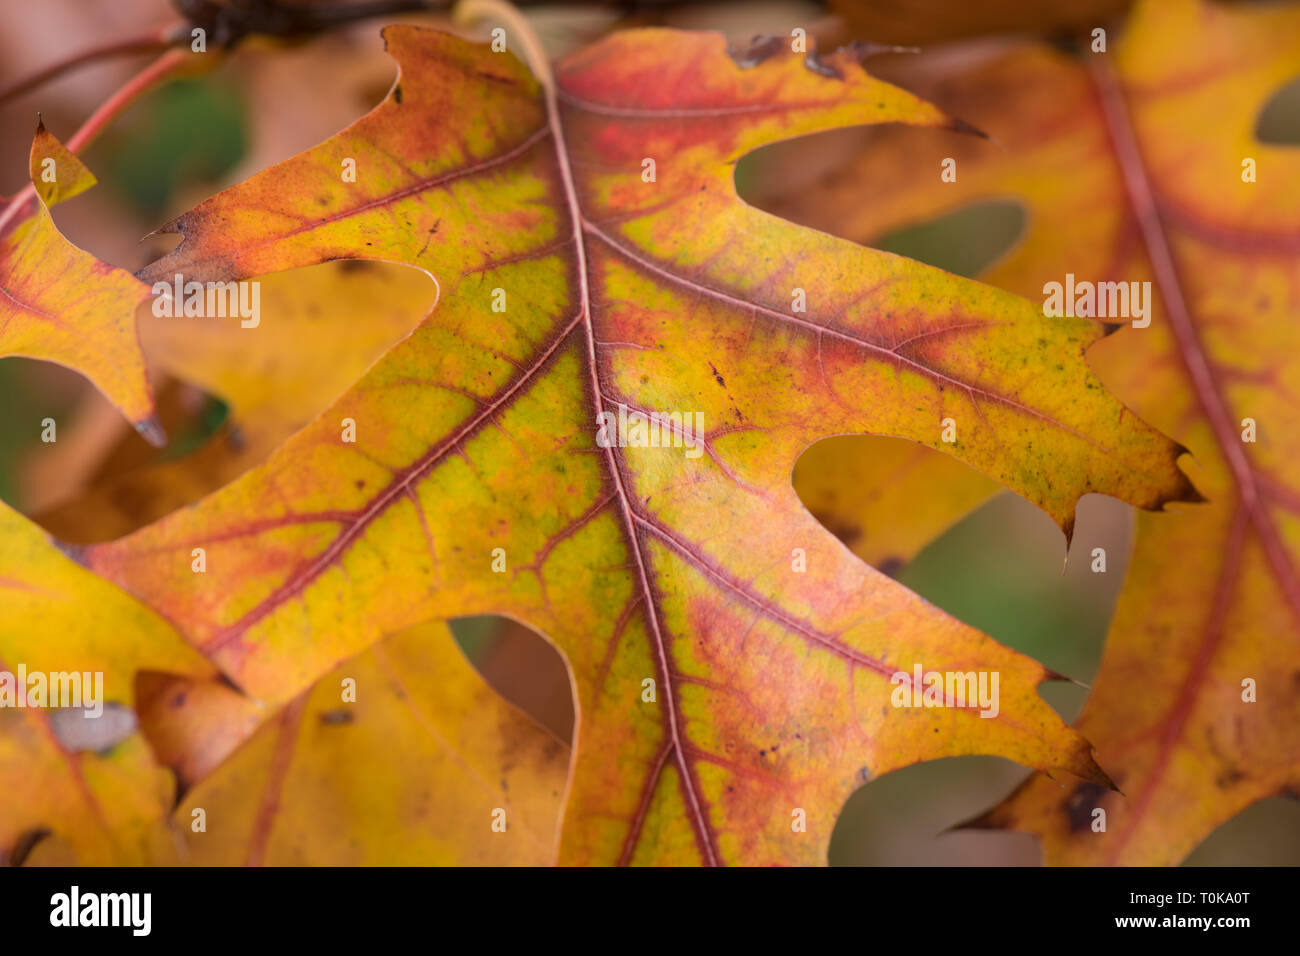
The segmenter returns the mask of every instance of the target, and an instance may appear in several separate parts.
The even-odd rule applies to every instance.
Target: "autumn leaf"
[[[253,738],[187,794],[174,815],[174,829],[185,841],[172,862],[206,865],[544,865],[554,861],[561,800],[568,768],[568,748],[506,703],[472,670],[443,624],[426,624],[385,640],[341,666],[263,725]],[[224,726],[227,716],[246,711],[248,700],[214,682],[178,684],[159,698],[158,730],[169,733],[179,723],[189,726],[190,743],[181,749],[190,754]],[[343,696],[347,681],[355,689],[354,701]]]
[[[0,698],[0,862],[17,863],[37,842],[46,838],[61,843],[73,860],[83,865],[140,864],[150,853],[149,835],[174,806],[174,783],[168,771],[158,765],[134,723],[133,675],[144,668],[197,677],[211,676],[213,669],[155,614],[66,558],[38,528],[0,503],[0,606]],[[103,708],[98,718],[85,717],[64,698],[65,688],[92,711]],[[56,682],[61,707],[53,708]],[[17,696],[30,703],[20,707]]]
[[[1069,530],[1078,496],[1097,490],[1152,509],[1192,493],[1174,462],[1180,451],[1105,394],[1081,358],[1100,331],[1091,321],[1046,321],[1029,302],[912,262],[799,228],[742,204],[731,181],[734,161],[763,143],[866,122],[957,127],[931,106],[864,73],[852,50],[804,59],[771,42],[730,57],[720,36],[660,30],[621,33],[564,61],[552,86],[540,85],[514,57],[434,31],[395,26],[383,34],[402,71],[386,102],[335,138],[207,201],[175,222],[184,241],[141,275],[148,281],[232,281],[334,259],[375,258],[421,267],[438,281],[438,308],[327,411],[252,472],[211,496],[119,541],[84,550],[83,561],[159,609],[247,693],[280,704],[379,638],[430,619],[494,612],[531,624],[566,655],[579,713],[560,862],[823,862],[838,807],[863,780],[919,760],[979,751],[1105,783],[1082,738],[1068,731],[1035,690],[1052,673],[952,619],[855,559],[801,507],[789,479],[798,453],[821,436],[863,432],[909,438],[946,452],[1030,498]],[[983,720],[977,707],[891,708],[892,674],[983,669],[1000,676],[999,713]],[[618,445],[617,421],[647,411],[679,414],[659,446]]]
[[[1300,57],[1300,8],[1234,9],[1182,0],[1140,4],[1111,58],[1093,55],[1085,62],[1029,45],[968,73],[945,77],[933,95],[990,131],[1006,150],[951,137],[885,137],[851,168],[797,198],[810,223],[862,240],[980,201],[1014,198],[1026,206],[1026,234],[985,276],[1002,287],[1039,297],[1069,272],[1079,281],[1150,282],[1155,297],[1148,328],[1124,328],[1089,351],[1089,358],[1115,393],[1194,451],[1196,482],[1212,503],[1170,515],[1139,514],[1137,544],[1093,691],[1078,724],[1123,793],[1031,780],[982,822],[1036,833],[1051,864],[1176,864],[1220,825],[1256,801],[1300,788],[1300,698],[1295,665],[1300,609],[1296,525],[1300,488],[1297,433],[1290,420],[1300,370],[1296,320],[1300,310],[1300,152],[1257,139],[1255,121],[1271,95],[1294,77]],[[956,158],[957,182],[936,182],[942,157]],[[874,184],[869,203],[858,183]]]
[[[153,401],[135,328],[135,309],[149,297],[149,289],[126,271],[110,266],[74,246],[58,231],[47,207],[76,196],[96,183],[87,168],[40,124],[32,144],[30,170],[37,196],[28,203],[18,195],[0,215],[0,356],[17,355],[56,362],[86,375],[150,443],[162,444],[164,437],[153,417]]]

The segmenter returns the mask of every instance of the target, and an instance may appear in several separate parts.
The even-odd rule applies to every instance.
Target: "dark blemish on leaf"
[[[175,695],[171,701],[170,706],[177,709],[181,708],[185,703],[187,698],[187,694],[184,690]]]
[[[393,95],[394,100],[399,106],[403,101],[403,94],[402,87],[399,85],[394,88]]]
[[[749,69],[755,67],[778,52],[782,48],[783,39],[773,36],[757,35],[753,39],[749,48],[745,50],[736,50],[729,48],[727,53],[740,69]]]
[[[869,768],[864,766],[859,769],[857,776],[859,780],[863,783],[869,782],[871,778],[871,774]]]
[[[725,382],[723,378],[719,373],[714,365],[709,361],[709,367],[717,383],[725,389]]]
[[[863,537],[863,531],[859,526],[851,524],[837,522],[833,516],[821,513],[814,513],[814,517],[836,537],[851,548],[854,544]]]
[[[1068,818],[1070,832],[1075,833],[1090,829],[1092,821],[1092,812],[1110,792],[1106,788],[1097,784],[1085,782],[1079,785],[1066,800],[1063,808]]]
[[[356,479],[354,482],[355,487],[359,490],[364,488],[366,483],[364,479]]]
[[[439,217],[433,224],[428,231],[424,244],[417,254],[417,257],[422,256],[427,249],[433,236],[437,233],[441,221]]]
[[[765,757],[767,753],[767,749],[761,749],[759,752],[760,757]]]
[[[896,578],[906,563],[900,556],[890,555],[881,560],[878,570],[891,578]]]
[[[226,442],[229,449],[233,452],[239,452],[243,450],[245,446],[245,440],[241,429],[237,426],[231,428],[226,437]]]
[[[473,74],[482,79],[508,86],[518,87],[520,84],[516,79],[479,69],[475,69]]]
[[[1215,784],[1219,789],[1223,790],[1227,789],[1245,779],[1247,775],[1235,767],[1227,770],[1219,774],[1216,778]]]
[[[319,720],[322,725],[329,726],[334,726],[350,724],[353,722],[354,718],[352,711],[346,708],[340,708],[323,712],[319,714]]]

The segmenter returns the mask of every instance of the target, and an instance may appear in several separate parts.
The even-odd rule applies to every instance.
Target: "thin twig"
[[[0,103],[21,95],[67,72],[96,61],[139,53],[152,52],[175,45],[188,36],[187,25],[183,22],[178,22],[132,37],[111,41],[76,52],[43,68],[31,75],[0,88]]]

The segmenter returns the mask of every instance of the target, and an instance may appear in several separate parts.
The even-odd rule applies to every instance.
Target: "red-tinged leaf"
[[[335,258],[372,257],[423,267],[440,282],[438,309],[338,402],[258,468],[224,490],[121,541],[87,550],[84,560],[159,608],[243,688],[270,701],[287,701],[336,664],[385,635],[431,617],[497,612],[528,622],[560,646],[573,673],[579,715],[562,862],[823,862],[836,812],[862,780],[921,759],[990,752],[1105,783],[1083,739],[1067,731],[1035,691],[1050,672],[936,610],[855,559],[800,506],[789,479],[796,456],[818,437],[856,431],[907,437],[947,452],[1031,498],[1068,529],[1079,495],[1100,490],[1153,509],[1191,492],[1174,462],[1180,451],[1100,390],[1081,354],[1101,332],[1094,322],[1046,321],[1031,303],[911,262],[801,229],[744,205],[735,195],[731,164],[750,149],[780,139],[866,122],[954,125],[932,107],[867,75],[849,51],[806,61],[771,43],[732,60],[717,36],[650,30],[617,35],[563,63],[552,95],[512,57],[432,31],[391,27],[384,35],[403,72],[386,102],[341,135],[206,202],[176,222],[184,242],[144,275],[230,281]],[[923,670],[997,673],[1001,690],[998,716],[984,720],[976,707],[892,708],[892,676]],[[596,423],[620,410],[686,413],[658,446],[599,444]],[[202,547],[207,570],[194,574],[191,554]]]
[[[1230,8],[1190,0],[1141,3],[1111,54],[1084,54],[1084,63],[1051,49],[1029,45],[941,81],[943,99],[994,135],[1005,148],[946,139],[886,137],[846,171],[790,200],[815,224],[861,240],[986,199],[1018,200],[1026,207],[1027,234],[985,275],[1015,292],[1043,296],[1052,281],[1150,283],[1149,327],[1124,327],[1089,351],[1089,359],[1124,400],[1193,449],[1195,479],[1211,503],[1170,515],[1139,515],[1137,542],[1100,669],[1078,724],[1123,793],[1031,780],[981,821],[1038,835],[1050,864],[1178,864],[1219,825],[1263,798],[1300,790],[1300,677],[1295,666],[1300,629],[1300,548],[1297,535],[1300,444],[1292,419],[1300,356],[1300,156],[1294,147],[1260,141],[1255,126],[1268,99],[1295,77],[1300,58],[1300,7]],[[940,184],[932,174],[945,156],[957,159],[957,182]]]

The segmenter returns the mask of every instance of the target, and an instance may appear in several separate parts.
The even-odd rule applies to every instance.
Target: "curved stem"
[[[99,107],[82,125],[65,144],[68,150],[75,153],[81,150],[144,93],[155,85],[178,71],[189,58],[188,51],[174,49],[166,52],[130,80]],[[33,203],[36,197],[35,188],[30,182],[15,195],[0,213],[0,234]]]
[[[156,59],[119,89],[90,116],[65,144],[70,151],[76,152],[83,148],[137,99],[151,88],[178,71],[191,58],[188,50],[168,50]]]
[[[136,36],[112,41],[84,49],[55,62],[31,75],[0,88],[0,103],[30,91],[64,73],[85,65],[101,60],[138,53],[151,52],[174,45],[183,37],[185,24],[177,22]]]

